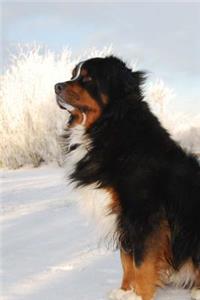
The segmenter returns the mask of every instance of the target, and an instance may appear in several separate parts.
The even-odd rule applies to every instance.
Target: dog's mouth
[[[61,109],[65,109],[66,110],[70,113],[75,109],[73,106],[65,102],[63,98],[59,95],[56,95],[56,100],[58,105]]]

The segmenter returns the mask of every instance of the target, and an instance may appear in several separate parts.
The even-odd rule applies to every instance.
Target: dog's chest
[[[191,288],[193,285],[195,281],[196,276],[194,267],[192,263],[190,262],[186,262],[178,272],[173,272],[170,277],[169,279],[169,283],[171,283],[178,287]]]
[[[70,129],[69,133],[68,144],[68,152],[65,159],[65,164],[67,179],[68,184],[75,193],[77,201],[81,211],[84,215],[89,216],[96,221],[97,225],[101,232],[101,235],[112,238],[116,231],[117,215],[111,212],[112,202],[112,197],[111,193],[107,190],[102,188],[97,188],[97,183],[89,184],[78,187],[76,186],[76,182],[73,177],[73,182],[71,179],[71,175],[76,171],[76,167],[79,162],[86,156],[91,146],[91,141],[85,133],[85,129],[82,125],[78,125],[75,127]]]
[[[71,180],[71,175],[75,172],[77,165],[86,155],[90,146],[90,141],[88,137],[87,137],[85,133],[85,129],[82,125],[78,125],[74,127],[69,129],[68,130],[67,149],[67,153],[65,157],[65,160],[66,176],[69,183]]]

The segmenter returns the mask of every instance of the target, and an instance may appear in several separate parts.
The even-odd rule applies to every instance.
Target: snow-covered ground
[[[0,217],[1,239],[1,282],[0,300],[81,300],[106,300],[108,292],[119,285],[121,277],[121,268],[118,253],[113,253],[99,247],[93,227],[78,211],[74,203],[73,196],[69,195],[65,183],[63,169],[52,166],[45,166],[35,169],[24,168],[14,171],[1,171],[1,213]],[[172,288],[168,288],[158,292],[156,300],[190,300],[189,292]]]

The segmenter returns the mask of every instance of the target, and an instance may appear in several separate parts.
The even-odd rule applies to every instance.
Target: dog
[[[55,92],[58,105],[70,113],[69,121],[64,136],[66,168],[68,180],[74,189],[80,193],[81,205],[88,212],[95,216],[105,239],[109,238],[120,251],[123,273],[121,287],[112,291],[109,295],[110,299],[131,300],[150,300],[154,299],[157,288],[172,283],[191,290],[191,298],[200,300],[200,167],[196,157],[182,148],[161,125],[158,119],[151,111],[143,96],[143,87],[146,77],[145,72],[133,71],[119,58],[112,55],[104,58],[93,58],[79,63],[73,70],[71,80],[55,84]]]

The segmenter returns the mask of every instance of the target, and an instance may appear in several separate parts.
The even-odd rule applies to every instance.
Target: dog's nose
[[[60,94],[64,87],[64,84],[62,83],[59,83],[55,84],[55,92],[56,94]]]

